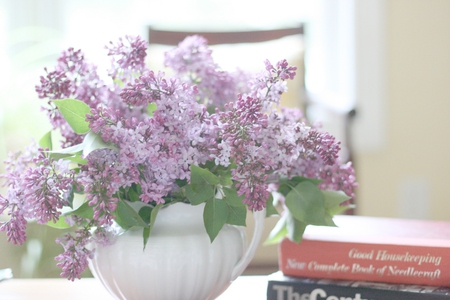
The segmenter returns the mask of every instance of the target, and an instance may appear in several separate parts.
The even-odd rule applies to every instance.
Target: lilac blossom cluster
[[[6,231],[8,240],[15,244],[22,244],[26,239],[26,219],[35,219],[38,224],[44,224],[51,221],[56,222],[61,214],[61,209],[68,204],[67,199],[75,179],[75,174],[73,170],[69,170],[67,162],[61,160],[57,161],[47,157],[42,149],[33,144],[28,147],[24,153],[19,153],[15,155],[10,155],[9,159],[5,161],[7,174],[0,176],[7,179],[9,189],[6,197],[0,196],[0,213],[8,212],[11,218],[8,222],[0,223],[0,231]]]
[[[246,82],[248,79],[249,74],[239,69],[233,72],[228,72],[221,69],[214,61],[212,55],[212,50],[208,47],[207,40],[200,36],[188,37],[180,43],[178,47],[170,51],[165,54],[165,65],[175,71],[181,80],[197,85],[199,90],[198,97],[205,105],[222,109],[226,103],[235,101],[237,94],[247,90]]]
[[[250,210],[260,210],[266,207],[271,184],[281,177],[303,176],[322,180],[320,187],[324,189],[341,190],[353,198],[356,185],[352,163],[341,164],[338,157],[339,143],[331,136],[310,125],[296,109],[279,109],[280,97],[287,90],[285,81],[294,78],[296,69],[283,60],[274,65],[266,61],[264,70],[255,76],[239,71],[233,73],[222,70],[214,61],[206,40],[198,36],[188,37],[176,48],[166,53],[165,65],[173,69],[176,75],[168,79],[163,72],[154,72],[145,66],[146,44],[142,39],[129,36],[107,46],[108,55],[112,57],[112,67],[108,72],[110,79],[101,80],[94,65],[89,64],[82,53],[71,48],[63,53],[54,70],[42,77],[36,89],[40,98],[48,99],[45,109],[54,128],[62,131],[62,148],[80,144],[84,136],[75,134],[51,100],[73,97],[86,103],[91,109],[86,119],[92,132],[100,136],[105,143],[114,144],[115,148],[97,149],[85,157],[85,162],[75,169],[69,169],[67,161],[54,159],[35,145],[19,156],[11,156],[7,163],[7,172],[3,176],[9,189],[8,195],[0,197],[0,213],[10,214],[10,221],[0,223],[0,230],[5,231],[9,240],[16,244],[22,244],[25,240],[26,218],[35,219],[41,224],[59,219],[61,208],[68,205],[69,194],[75,190],[82,190],[93,213],[92,220],[73,215],[66,219],[81,228],[57,241],[65,251],[56,258],[64,276],[72,280],[79,278],[93,252],[87,246],[92,239],[102,236],[103,225],[111,225],[116,217],[114,213],[124,189],[139,186],[139,201],[156,205],[165,203],[177,188],[177,180],[190,180],[190,165],[202,166],[209,162],[231,170],[232,179],[238,193]],[[155,105],[156,109],[149,114],[149,105]],[[97,228],[93,235],[91,227]],[[108,242],[105,234],[103,241]]]
[[[121,89],[117,80],[112,84],[108,84],[101,79],[94,64],[87,62],[81,50],[76,50],[70,48],[62,53],[53,71],[44,70],[48,74],[40,77],[40,84],[35,87],[39,97],[48,100],[47,105],[42,108],[47,112],[50,122],[55,130],[59,130],[64,138],[61,142],[63,147],[67,147],[81,143],[83,139],[83,135],[76,135],[64,119],[52,101],[57,99],[72,98],[84,101],[92,108],[105,107],[113,108],[121,111],[126,117],[139,116],[140,114],[127,109],[127,105],[120,99],[119,94]],[[127,36],[125,41],[121,38],[117,44],[111,44],[108,48],[108,54],[111,58],[112,69],[109,73],[112,78],[115,79],[120,76],[121,80],[132,80],[133,76],[137,76],[146,69],[145,63],[146,51],[146,42],[139,38],[135,38]]]

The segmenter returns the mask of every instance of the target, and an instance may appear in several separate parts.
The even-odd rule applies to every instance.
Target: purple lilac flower
[[[298,109],[289,109],[285,108],[280,115],[280,119],[279,124],[285,128],[296,127],[295,132],[304,132],[297,136],[294,143],[297,147],[298,157],[291,162],[281,174],[289,177],[297,175],[312,178],[316,178],[324,181],[318,186],[322,189],[339,190],[344,191],[348,196],[353,198],[355,194],[354,192],[357,186],[354,170],[351,163],[341,164],[338,155],[340,148],[340,142],[336,141],[334,137],[316,128],[312,128],[304,118]]]
[[[24,202],[22,182],[22,173],[28,168],[37,152],[37,146],[34,144],[29,145],[23,153],[10,154],[8,159],[5,161],[6,169],[6,173],[1,175],[0,178],[5,178],[4,186],[8,186],[8,190],[6,198],[0,195],[0,213],[7,212],[10,218],[7,222],[0,222],[0,231],[5,231],[9,241],[10,241],[14,244],[22,244],[26,239],[26,221],[25,217],[26,211],[24,208]]]
[[[61,276],[67,278],[72,281],[81,278],[81,274],[88,266],[88,258],[92,259],[94,254],[93,250],[89,250],[86,246],[90,242],[91,236],[89,230],[83,228],[75,232],[75,235],[67,234],[62,238],[56,240],[56,243],[61,244],[65,251],[54,259],[58,261],[57,266],[62,268]]]
[[[322,159],[324,163],[328,165],[332,165],[338,157],[338,153],[340,149],[340,142],[336,142],[334,137],[327,133],[321,132],[315,129],[311,129],[306,137],[298,141],[298,143],[303,145],[303,152],[302,156],[313,160],[317,159],[318,155]]]
[[[272,104],[278,105],[280,102],[281,94],[287,91],[285,80],[289,79],[293,79],[296,74],[296,67],[292,66],[289,66],[286,60],[279,61],[275,68],[267,59],[265,62],[265,71],[261,72],[255,77],[248,82],[251,90],[251,96],[261,100],[265,111],[270,111],[273,109]]]
[[[14,244],[22,244],[26,239],[26,220],[24,216],[26,211],[23,207],[23,192],[21,176],[32,162],[38,150],[36,144],[32,144],[27,147],[23,153],[10,154],[8,159],[5,160],[6,172],[5,174],[0,175],[5,181],[3,186],[8,186],[8,191],[6,197],[0,195],[0,213],[8,212],[10,219],[5,222],[0,222],[0,231],[5,231],[9,241],[10,241]]]
[[[81,217],[77,215],[72,214],[70,215],[65,216],[65,221],[68,225],[72,227],[75,226],[82,227],[86,224],[88,224],[90,220],[86,218]]]
[[[96,244],[104,246],[112,245],[114,243],[114,239],[119,233],[123,231],[120,226],[116,225],[117,226],[108,226],[110,227],[102,226],[96,227],[96,228],[92,236],[92,240]]]
[[[152,71],[144,73],[134,84],[129,85],[121,93],[122,98],[131,105],[145,105],[152,102],[156,104],[157,108],[153,113],[153,117],[149,118],[130,127],[130,120],[121,120],[108,129],[115,131],[110,135],[115,138],[108,140],[118,145],[121,165],[128,170],[140,169],[141,177],[137,179],[142,189],[141,201],[148,202],[164,203],[163,197],[170,193],[173,188],[176,179],[188,179],[190,175],[190,164],[196,164],[205,163],[209,155],[206,146],[210,139],[205,139],[212,136],[208,132],[208,125],[201,124],[208,119],[205,107],[196,102],[197,89],[187,84],[182,84],[177,80],[164,78],[162,72],[155,75]]]
[[[147,46],[147,42],[140,37],[125,36],[125,39],[120,38],[117,44],[110,42],[110,45],[105,47],[108,51],[108,55],[112,57],[111,64],[111,68],[109,71],[109,75],[114,79],[119,79],[123,82],[129,82],[131,78],[139,74],[146,69],[145,62]]]
[[[269,174],[281,176],[306,175],[299,168],[295,168],[297,161],[318,161],[315,165],[328,166],[341,166],[337,160],[340,147],[333,137],[326,133],[321,132],[306,125],[301,114],[291,110],[283,110],[284,113],[292,113],[287,117],[274,112],[268,115],[263,112],[271,108],[269,103],[278,103],[282,92],[279,83],[286,79],[292,79],[295,74],[295,68],[289,66],[285,61],[280,61],[275,67],[266,60],[266,72],[262,73],[252,81],[250,94],[246,96],[239,96],[235,104],[225,105],[225,112],[219,112],[218,124],[221,128],[220,135],[221,141],[219,145],[220,155],[216,156],[216,162],[227,166],[233,159],[238,167],[233,172],[233,179],[237,181],[238,193],[245,196],[244,202],[252,209],[259,210],[265,207],[265,202],[269,195],[267,181]],[[352,175],[348,167],[344,169],[350,173],[342,171],[340,175],[336,175],[338,168],[328,174],[341,177],[328,178],[322,187],[337,189],[344,189],[351,194],[352,184],[346,175]],[[309,177],[325,179],[325,174],[316,171],[315,176],[306,176]],[[340,178],[335,185],[336,178]],[[310,169],[314,164],[309,164]]]
[[[144,107],[150,103],[155,103],[157,108],[153,113],[153,117],[136,123],[131,119],[108,117],[114,114],[110,111],[93,111],[89,118],[93,131],[101,132],[104,140],[116,144],[119,148],[118,167],[128,170],[140,170],[134,178],[134,183],[139,183],[142,189],[141,201],[163,203],[163,197],[170,193],[173,188],[176,179],[188,179],[190,175],[190,164],[203,164],[210,158],[216,144],[214,127],[204,106],[197,103],[198,91],[196,87],[183,83],[176,79],[166,79],[163,73],[154,74],[151,70],[141,75],[139,79],[122,90],[121,96],[125,102],[132,106],[139,107]]]
[[[1,225],[0,230],[6,231],[8,236],[16,243],[21,244],[25,239],[25,227],[26,223],[25,218],[34,219],[41,225],[50,221],[56,222],[61,214],[60,209],[67,204],[67,196],[74,182],[73,171],[68,170],[67,166],[68,162],[62,163],[56,163],[51,159],[45,156],[42,149],[36,149],[33,145],[28,148],[28,152],[21,156],[16,156],[18,161],[6,161],[7,165],[7,173],[1,177],[6,178],[6,183],[9,187],[7,196],[1,198],[0,205],[0,213],[8,210],[11,217],[9,221]]]
[[[116,167],[117,155],[113,150],[107,149],[102,149],[91,152],[87,158],[88,162],[87,165],[82,166],[82,171],[78,178],[78,182],[83,186],[89,205],[93,207],[94,213],[93,219],[97,221],[99,225],[111,225],[113,220],[115,219],[114,212],[116,210],[118,199],[114,194],[118,191],[121,184],[121,176]]]
[[[74,171],[68,169],[68,161],[55,162],[53,159],[49,158],[39,148],[40,152],[34,160],[36,166],[28,168],[23,174],[21,186],[24,188],[22,196],[23,196],[24,208],[27,212],[24,217],[36,219],[39,224],[43,224],[51,221],[56,222],[61,214],[60,210],[63,206],[68,204],[67,197],[71,189],[74,182]]]
[[[127,87],[123,89],[120,95],[124,102],[130,105],[135,106],[145,106],[150,103],[155,102],[165,95],[168,96],[173,95],[175,91],[179,86],[179,82],[175,80],[165,80],[163,71],[156,74],[152,71],[148,71],[138,78],[140,80],[136,80],[132,83],[129,83]]]
[[[91,107],[97,107],[103,100],[103,98],[107,96],[107,91],[108,89],[100,78],[97,72],[97,67],[86,60],[83,53],[79,50],[75,51],[72,47],[65,51],[64,51],[58,60],[58,65],[55,67],[56,71],[64,72],[70,81],[70,97],[83,101]]]
[[[165,53],[165,58],[164,62],[167,67],[169,67],[179,74],[183,74],[192,72],[194,73],[201,72],[204,67],[215,66],[214,61],[211,55],[213,51],[208,46],[207,40],[203,37],[196,35],[185,38],[185,39],[175,48]]]
[[[101,103],[107,92],[107,89],[97,74],[96,67],[85,62],[83,53],[79,50],[75,51],[72,47],[64,51],[59,59],[54,71],[48,72],[46,77],[41,76],[40,83],[36,88],[39,98],[48,98],[47,106],[42,108],[47,114],[54,129],[59,129],[63,138],[62,146],[67,147],[81,143],[83,136],[75,134],[52,102],[54,99],[73,98],[81,100],[87,103],[90,107],[95,107]]]
[[[56,70],[49,72],[46,67],[44,70],[47,74],[45,77],[43,76],[40,77],[40,86],[36,86],[36,90],[40,98],[59,99],[68,98],[71,94],[71,81],[67,77],[63,70]]]
[[[174,70],[179,78],[186,82],[198,85],[198,96],[199,102],[212,107],[223,109],[225,104],[236,100],[236,94],[248,92],[248,87],[241,85],[250,78],[250,74],[244,72],[240,70],[233,72],[228,72],[221,70],[212,57],[212,51],[208,46],[207,39],[196,35],[185,38],[176,48],[165,53],[165,65]]]
[[[122,102],[118,94],[120,87],[116,85],[112,87],[108,87],[103,80],[101,80],[97,72],[97,67],[87,62],[81,50],[76,50],[70,48],[66,51],[64,51],[59,59],[54,71],[48,72],[46,77],[41,76],[40,85],[36,86],[39,97],[48,99],[48,105],[43,108],[46,112],[54,129],[59,129],[64,139],[62,143],[63,148],[81,143],[84,136],[75,134],[52,102],[53,99],[74,98],[83,101],[93,109],[97,109],[102,106],[121,111],[129,117],[134,117],[142,119],[143,111],[129,109],[126,104]],[[109,55],[113,57],[113,64],[115,72],[110,75],[115,79],[120,73],[122,82],[126,83],[145,70],[145,62],[147,43],[138,37],[134,38],[127,35],[125,41],[121,39],[116,46],[111,41],[111,46],[107,47]]]
[[[281,113],[280,114],[280,121],[281,123],[285,123],[287,122],[292,124],[293,123],[303,123],[307,124],[308,122],[304,116],[303,112],[298,108],[282,107],[280,109]]]
[[[336,164],[323,168],[320,172],[318,177],[324,181],[318,186],[323,189],[327,189],[339,191],[342,191],[350,197],[352,198],[356,197],[354,191],[358,185],[356,181],[355,172],[350,161],[345,164]]]
[[[219,120],[221,128],[220,136],[221,140],[221,150],[225,150],[215,162],[222,162],[226,167],[229,163],[228,160],[236,162],[237,168],[232,171],[233,179],[237,180],[238,194],[245,196],[244,203],[249,204],[249,209],[260,210],[265,206],[265,201],[269,196],[266,182],[267,176],[266,171],[270,169],[270,165],[267,162],[268,157],[261,156],[261,145],[258,140],[259,134],[263,128],[267,127],[267,115],[261,112],[261,102],[257,99],[247,97],[239,96],[238,101],[232,105],[231,103],[225,106],[228,111],[219,113]],[[225,162],[222,158],[226,157]]]
[[[111,225],[115,217],[115,211],[123,191],[129,187],[139,186],[141,201],[154,204],[164,203],[177,186],[176,180],[190,179],[190,167],[212,161],[224,167],[235,166],[231,171],[235,185],[250,210],[260,210],[265,207],[270,193],[277,187],[272,182],[281,176],[300,176],[321,179],[320,189],[341,190],[353,198],[356,185],[352,163],[342,164],[338,160],[339,143],[331,136],[310,125],[299,110],[278,107],[281,95],[287,90],[285,80],[294,78],[296,69],[283,60],[273,65],[266,59],[264,70],[252,79],[244,72],[225,72],[215,63],[206,40],[198,36],[188,37],[175,49],[166,53],[165,64],[176,72],[174,78],[166,78],[164,73],[147,70],[144,64],[147,44],[141,39],[127,36],[116,44],[111,43],[107,49],[113,61],[109,74],[113,80],[109,86],[99,78],[96,67],[86,62],[82,53],[71,48],[63,52],[54,71],[48,72],[36,88],[40,98],[47,98],[50,107],[46,109],[54,129],[59,129],[63,137],[63,147],[81,143],[83,136],[75,134],[50,100],[72,97],[84,101],[92,108],[86,118],[92,131],[101,136],[104,142],[114,144],[117,150],[107,148],[95,150],[85,157],[87,163],[81,165],[78,173],[69,170],[67,164],[50,158],[34,145],[20,155],[11,156],[6,163],[5,185],[9,187],[8,194],[0,197],[0,213],[8,212],[10,220],[0,224],[0,231],[5,231],[9,240],[18,245],[25,241],[26,218],[34,218],[39,224],[57,220],[72,188],[84,191],[88,202],[94,211],[93,220],[74,215],[67,218],[68,223],[81,229],[56,241],[64,246],[64,253],[56,257],[62,270],[62,275],[72,280],[79,278],[93,252],[87,245],[92,240],[105,244],[111,243],[110,234],[103,225]],[[151,117],[146,114],[150,102],[157,106]],[[96,226],[93,236],[88,230]]]
[[[147,111],[145,107],[141,106],[135,107],[126,102],[122,101],[120,95],[122,88],[128,84],[132,83],[141,75],[148,70],[145,65],[147,42],[140,37],[125,36],[125,39],[120,38],[117,43],[110,42],[109,46],[104,47],[108,50],[108,55],[111,56],[111,67],[109,71],[109,75],[113,79],[113,83],[109,88],[103,100],[103,106],[116,111],[120,111],[123,117],[130,118],[135,118],[141,120],[145,119]],[[95,109],[100,107],[91,107]]]
[[[279,62],[276,69],[266,60],[266,70],[253,80],[250,85],[250,93],[246,95],[239,95],[236,102],[225,105],[225,112],[219,112],[218,124],[221,128],[220,135],[221,140],[220,147],[221,153],[216,159],[216,163],[229,164],[228,158],[236,163],[237,167],[233,172],[233,179],[237,181],[238,194],[245,196],[244,202],[248,205],[249,209],[260,210],[266,206],[266,201],[269,197],[268,185],[267,181],[270,173],[276,172],[280,173],[280,169],[287,168],[283,165],[292,160],[292,145],[281,135],[285,134],[274,121],[278,117],[273,113],[267,116],[266,111],[270,110],[270,103],[278,104],[281,94],[286,90],[284,86],[279,84],[284,80],[293,78],[295,74],[295,67],[289,67],[286,61]],[[290,143],[295,142],[291,137]]]
[[[2,213],[7,209],[9,209],[10,220],[4,222],[0,222],[0,231],[6,232],[8,242],[11,242],[16,245],[22,245],[26,240],[26,226],[27,222],[23,215],[22,211],[20,209],[19,205],[10,203],[8,200],[0,195],[0,213]]]
[[[71,187],[73,180],[71,177],[65,177],[54,173],[48,165],[43,164],[33,168],[26,169],[23,179],[23,185],[25,189],[22,195],[24,198],[24,208],[28,211],[27,216],[34,217],[39,224],[44,224],[50,221],[56,222],[61,214],[61,210],[67,203],[66,196]]]

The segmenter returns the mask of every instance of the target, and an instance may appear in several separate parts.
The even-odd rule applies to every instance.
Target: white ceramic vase
[[[144,252],[143,247],[142,230],[129,230],[117,236],[114,244],[107,246],[96,245],[94,257],[90,264],[90,268],[95,277],[101,281],[106,288],[116,299],[187,300],[215,299],[243,272],[254,255],[261,238],[265,213],[264,211],[254,212],[255,227],[251,242],[248,247],[244,228],[237,226],[225,225],[212,244],[203,225],[203,205],[194,206],[182,203],[177,203],[160,210],[153,228],[147,245]]]

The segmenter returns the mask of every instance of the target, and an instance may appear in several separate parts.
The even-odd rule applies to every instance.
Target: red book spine
[[[304,239],[299,245],[285,238],[281,243],[279,250],[279,268],[285,275],[290,276],[336,279],[346,280],[384,282],[389,283],[443,286],[450,286],[450,249],[446,247],[381,244],[311,240]]]

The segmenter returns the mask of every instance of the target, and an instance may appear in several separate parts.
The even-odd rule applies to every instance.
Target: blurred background
[[[255,0],[106,0],[0,0],[0,161],[4,160],[9,152],[19,150],[30,143],[31,138],[37,140],[50,129],[45,114],[39,110],[44,100],[39,100],[34,90],[45,67],[52,69],[59,54],[68,47],[81,48],[88,59],[97,63],[102,71],[110,65],[103,45],[125,35],[139,35],[149,40],[149,27],[171,30],[198,31],[241,31],[292,28],[303,24],[303,35],[255,45],[241,45],[214,49],[218,63],[226,68],[237,67],[261,69],[266,58],[274,62],[284,57],[299,68],[299,76],[290,86],[289,99],[284,100],[284,105],[306,107],[309,118],[322,122],[324,128],[342,140],[355,165],[358,183],[355,214],[362,215],[441,220],[450,220],[450,191],[447,186],[450,175],[450,138],[447,134],[450,126],[450,0],[281,0],[277,1]],[[49,228],[29,226],[29,242],[20,247],[7,244],[5,234],[0,232],[0,268],[12,267],[16,277],[58,277],[60,272],[52,258],[62,251],[53,239],[63,233]],[[276,246],[261,246],[247,273],[267,273],[276,269]],[[149,54],[149,64],[159,68],[162,62],[164,48],[152,48]],[[0,174],[5,170],[0,163]]]

